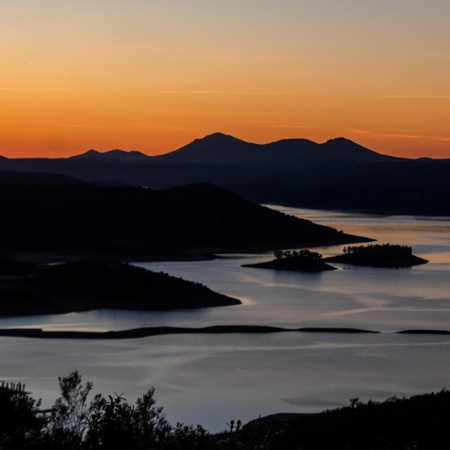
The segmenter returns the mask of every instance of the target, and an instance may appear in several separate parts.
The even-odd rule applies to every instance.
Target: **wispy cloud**
[[[64,88],[39,88],[19,87],[0,87],[0,91],[32,91],[30,92],[38,91],[36,92],[44,91],[42,92],[51,91],[57,91],[55,92],[62,91],[71,91],[74,89]]]
[[[424,99],[450,99],[450,95],[444,94],[387,94],[372,94],[374,95],[366,94],[362,94],[360,95],[352,95],[352,97],[371,98],[403,98],[407,99],[411,98]]]
[[[374,132],[373,134],[383,138],[390,138],[406,140],[419,140],[440,143],[445,143],[450,142],[450,137],[440,136],[432,136],[421,134],[398,133]]]
[[[442,136],[433,136],[422,134],[416,129],[397,129],[393,130],[361,129],[346,127],[334,127],[301,123],[301,124],[251,120],[246,123],[261,125],[272,128],[308,130],[308,129],[321,130],[325,132],[329,130],[333,132],[333,135],[336,135],[336,131],[340,134],[347,136],[357,135],[356,134],[375,137],[382,139],[394,139],[417,140],[440,143],[446,143],[450,142],[450,137]]]
[[[343,130],[346,128],[338,127],[333,127],[318,125],[305,124],[291,123],[268,121],[249,120],[245,122],[247,123],[257,125],[262,125],[268,127],[276,128],[299,129],[320,129],[324,130],[328,129]]]
[[[412,94],[395,94],[391,95],[386,95],[382,97],[389,98],[414,98],[433,99],[450,99],[450,95],[432,95]]]
[[[46,122],[42,122],[37,124],[38,125],[47,127],[51,127],[72,128],[98,128],[100,129],[109,128],[108,126],[104,125],[100,125],[81,123],[58,123]]]
[[[150,94],[175,95],[233,95],[252,96],[275,95],[291,96],[296,95],[303,95],[302,93],[289,91],[250,91],[252,90],[244,91],[212,89],[197,89],[163,90],[148,90],[126,89],[110,89],[105,92],[136,92]]]

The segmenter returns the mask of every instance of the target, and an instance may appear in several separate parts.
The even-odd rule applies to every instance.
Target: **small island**
[[[275,259],[267,262],[243,265],[242,267],[246,267],[268,269],[288,271],[317,272],[335,270],[335,268],[329,264],[325,263],[320,253],[311,251],[307,249],[303,249],[298,251],[282,250],[276,250],[274,253]]]
[[[344,247],[343,254],[324,259],[328,262],[345,263],[355,265],[364,266],[386,268],[393,268],[410,267],[427,263],[428,261],[412,254],[412,248],[407,246],[395,245],[389,243],[385,244],[373,244],[358,246],[350,246]]]
[[[43,314],[57,314],[102,309],[143,310],[161,310],[188,309],[236,305],[241,303],[239,300],[214,292],[202,284],[188,281],[161,273],[157,273],[124,263],[105,260],[82,260],[43,266],[19,263],[12,261],[2,261],[0,265],[0,316],[17,316]]]

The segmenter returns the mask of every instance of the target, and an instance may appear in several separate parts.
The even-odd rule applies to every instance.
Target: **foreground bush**
[[[350,406],[317,414],[280,414],[256,420],[243,427],[240,421],[231,421],[228,430],[217,434],[210,434],[201,426],[184,425],[179,423],[173,426],[167,421],[161,407],[156,407],[153,387],[132,406],[120,394],[106,397],[99,394],[91,397],[92,383],[88,381],[84,385],[78,371],[59,379],[60,396],[55,402],[52,409],[47,411],[40,410],[40,402],[33,399],[21,384],[0,384],[0,450],[95,450],[99,449],[146,450],[322,450],[450,450],[450,432],[448,426],[450,415],[450,392],[446,391],[401,399],[393,398],[381,403],[370,401],[364,404],[357,399],[351,399]]]

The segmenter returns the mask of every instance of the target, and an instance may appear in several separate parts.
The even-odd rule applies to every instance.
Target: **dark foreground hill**
[[[322,226],[268,209],[215,186],[198,184],[162,190],[156,190],[134,187],[103,187],[48,175],[0,173],[0,200],[2,207],[2,219],[0,223],[0,249],[5,252],[41,252],[110,255],[125,258],[144,258],[181,257],[189,255],[222,251],[240,251],[360,242],[366,239],[348,235],[328,227]]]
[[[268,448],[316,450],[443,450],[450,448],[450,434],[447,423],[450,412],[450,392],[445,390],[441,392],[415,396],[410,398],[392,398],[380,403],[372,401],[364,403],[356,399],[351,399],[351,406],[318,414],[279,414],[255,421],[247,425],[242,435],[242,441],[254,438],[266,432],[266,440],[271,439],[273,446]]]
[[[375,152],[345,138],[332,139],[321,144],[305,139],[287,139],[265,144],[254,144],[220,133],[215,133],[201,139],[197,139],[179,149],[164,155],[150,157],[138,152],[126,152],[119,150],[101,153],[92,150],[72,158],[48,159],[16,159],[0,158],[0,170],[42,173],[54,173],[66,175],[85,181],[117,185],[142,186],[158,189],[194,183],[210,183],[223,187],[259,203],[270,203],[312,208],[350,210],[392,214],[450,215],[450,160],[436,160],[425,158],[415,160],[392,157]]]

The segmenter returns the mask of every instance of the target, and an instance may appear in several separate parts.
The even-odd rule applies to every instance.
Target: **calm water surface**
[[[156,398],[172,422],[200,423],[213,431],[225,429],[225,423],[232,419],[250,420],[261,415],[284,411],[315,411],[348,404],[350,397],[381,400],[394,395],[403,396],[450,387],[450,337],[399,335],[394,332],[413,328],[450,330],[450,218],[384,217],[275,207],[279,210],[351,233],[376,239],[381,243],[395,243],[412,246],[415,254],[430,260],[429,264],[408,269],[379,269],[336,265],[339,270],[317,274],[303,274],[244,268],[242,264],[269,259],[271,255],[227,255],[215,261],[147,263],[141,266],[206,284],[213,289],[239,299],[244,303],[240,306],[160,313],[106,311],[56,316],[0,319],[1,327],[39,327],[47,329],[106,330],[162,325],[200,326],[224,324],[246,324],[275,325],[291,328],[304,326],[355,327],[381,331],[381,335],[362,335],[286,333],[270,335],[195,335],[163,336],[116,342],[58,340],[54,341],[10,338],[0,338],[1,369],[0,379],[25,382],[34,395],[50,405],[57,396],[57,378],[77,369],[85,378],[94,381],[94,392],[121,393],[131,401],[154,385],[156,389]],[[326,256],[341,252],[341,246],[317,249]]]

